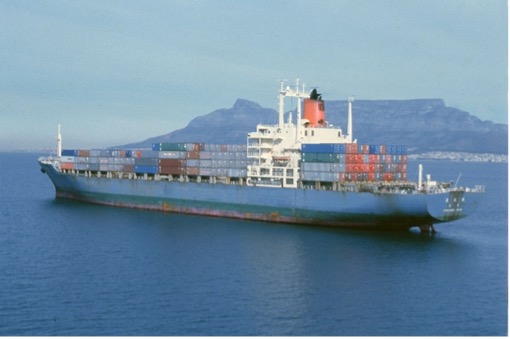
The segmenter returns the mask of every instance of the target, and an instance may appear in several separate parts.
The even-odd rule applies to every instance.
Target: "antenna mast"
[[[57,141],[57,157],[61,157],[62,153],[62,141],[61,128],[60,124],[58,124]]]
[[[352,104],[354,100],[354,97],[352,96],[348,98],[348,121],[347,134],[350,138],[352,143],[353,138],[352,123]]]

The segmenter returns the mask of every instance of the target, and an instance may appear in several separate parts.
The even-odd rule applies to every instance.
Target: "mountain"
[[[407,145],[412,153],[419,153],[431,151],[439,151],[508,154],[508,125],[484,121],[473,115],[453,107],[447,107],[442,99],[416,99],[412,100],[358,100],[353,103],[353,134],[360,144],[394,144]],[[247,133],[255,130],[257,124],[277,124],[278,114],[276,110],[262,107],[258,104],[244,99],[238,99],[232,108],[223,108],[193,119],[185,128],[140,142],[121,146],[128,148],[138,148],[149,147],[156,142],[194,142],[234,144],[245,144]],[[347,100],[331,100],[325,102],[326,115],[329,123],[342,128],[346,131],[347,121]]]

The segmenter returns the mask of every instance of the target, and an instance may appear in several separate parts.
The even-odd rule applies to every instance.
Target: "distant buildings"
[[[508,162],[508,155],[504,154],[480,153],[454,152],[447,152],[435,151],[433,152],[429,152],[418,154],[412,154],[408,155],[408,159],[419,160],[428,160],[426,159],[435,160],[448,160],[453,161],[476,162]]]

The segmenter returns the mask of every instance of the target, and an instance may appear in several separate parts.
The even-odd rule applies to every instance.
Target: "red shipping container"
[[[380,145],[380,153],[382,154],[386,154],[386,145]]]
[[[385,155],[385,163],[387,164],[391,164],[392,162],[392,156],[390,155]]]
[[[393,181],[394,179],[394,174],[392,173],[385,173],[384,175],[385,181]]]
[[[358,152],[358,145],[354,143],[355,144],[346,144],[346,153],[349,154],[357,154]]]
[[[166,158],[162,159],[159,159],[159,166],[164,167],[185,167],[185,160],[179,159],[175,159]]]
[[[160,174],[175,175],[182,175],[186,174],[186,169],[181,167],[159,167],[159,172]]]
[[[357,154],[348,154],[346,155],[347,161],[348,163],[355,164],[357,163]]]
[[[375,181],[375,173],[368,173],[368,180],[371,181]]]
[[[63,170],[70,170],[74,168],[74,163],[68,162],[61,162],[60,164],[60,168]]]
[[[407,155],[402,155],[401,158],[401,163],[407,163]]]
[[[364,161],[364,155],[362,154],[357,154],[356,157],[356,163],[358,164],[362,164],[364,163],[363,159]]]

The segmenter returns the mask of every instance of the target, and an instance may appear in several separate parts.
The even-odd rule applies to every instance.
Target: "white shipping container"
[[[200,159],[199,162],[199,167],[202,168],[208,168],[212,167],[212,160],[206,159]]]
[[[189,167],[199,167],[200,165],[200,160],[196,159],[187,159],[186,162],[186,166]]]
[[[305,181],[317,181],[330,182],[334,182],[338,181],[339,178],[337,173],[329,172],[309,171],[307,172],[301,172],[301,179]]]
[[[157,157],[162,159],[166,158],[171,159],[186,159],[186,152],[184,151],[159,151],[157,155],[156,154]]]
[[[101,152],[100,151],[99,149],[91,149],[93,150],[89,150],[89,156],[92,157],[99,157]]]
[[[199,154],[199,158],[202,159],[211,159],[211,152],[207,151],[201,151]]]

